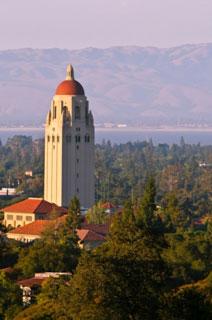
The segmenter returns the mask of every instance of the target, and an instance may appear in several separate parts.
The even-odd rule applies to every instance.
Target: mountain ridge
[[[174,124],[184,122],[198,122],[212,124],[212,43],[206,44],[191,44],[170,48],[142,47],[137,46],[113,47],[104,49],[92,48],[87,48],[79,50],[73,50],[53,48],[47,49],[33,49],[29,48],[0,51],[0,125],[36,125],[44,123],[46,114],[57,85],[65,78],[65,71],[67,63],[72,63],[75,70],[76,79],[83,85],[96,121],[100,123],[108,122],[133,124],[137,125],[146,124]]]

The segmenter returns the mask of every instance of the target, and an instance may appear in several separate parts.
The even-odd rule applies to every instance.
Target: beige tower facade
[[[84,93],[84,90],[80,83],[74,79],[74,72],[72,66],[68,64],[67,71],[66,80],[60,83],[56,90],[55,94],[51,103],[51,108],[47,115],[45,127],[45,162],[44,185],[44,197],[47,201],[56,203],[57,205],[67,207],[74,196],[78,197],[83,208],[88,208],[94,204],[94,123],[92,113],[89,109],[89,103]]]

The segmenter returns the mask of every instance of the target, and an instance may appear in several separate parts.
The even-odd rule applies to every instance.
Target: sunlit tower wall
[[[74,79],[74,71],[72,66],[68,64],[67,71],[66,80],[60,83],[56,90],[55,94],[51,103],[51,108],[47,115],[45,127],[45,159],[44,182],[44,197],[47,201],[56,203],[57,205],[67,207],[74,196],[78,197],[82,207],[87,208],[91,207],[94,203],[94,141],[95,137],[94,132],[94,122],[92,113],[89,109],[89,103],[85,95],[82,85]]]

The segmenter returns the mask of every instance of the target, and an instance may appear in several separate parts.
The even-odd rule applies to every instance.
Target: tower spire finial
[[[66,80],[74,80],[74,70],[71,64],[68,64],[67,69]]]

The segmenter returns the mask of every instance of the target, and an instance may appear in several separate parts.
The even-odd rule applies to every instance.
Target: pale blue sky
[[[123,45],[155,46],[164,47],[174,46],[186,43],[193,43],[212,42],[212,0],[0,0],[0,50],[4,49],[28,47],[37,48],[44,48],[55,47],[73,49],[88,47],[98,47],[103,48],[112,46]]]

